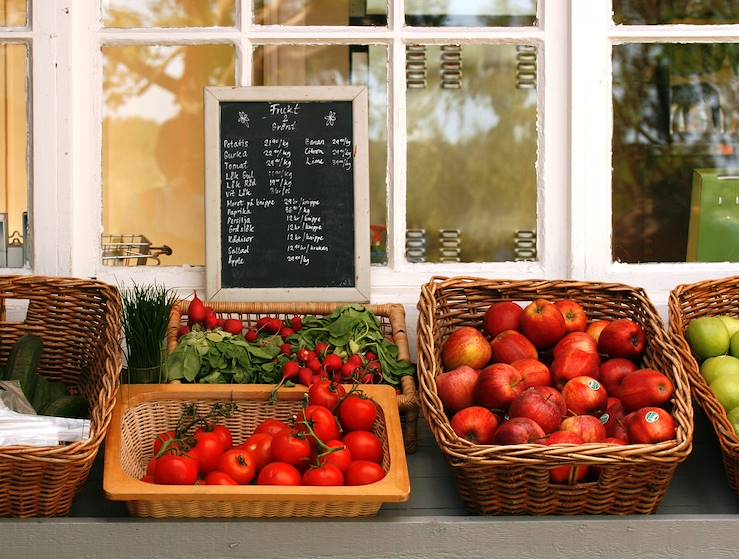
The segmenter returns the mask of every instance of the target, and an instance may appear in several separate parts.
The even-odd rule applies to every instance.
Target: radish
[[[205,307],[203,303],[197,296],[196,292],[195,290],[193,298],[189,304],[187,311],[188,319],[194,323],[201,323],[206,317],[206,312]]]
[[[205,307],[206,311],[206,315],[203,324],[207,330],[211,330],[217,327],[218,322],[218,318],[214,310],[210,307]]]
[[[237,335],[241,333],[243,329],[243,324],[240,320],[236,319],[226,319],[223,324],[223,330],[232,334]]]
[[[178,339],[187,334],[191,331],[190,327],[186,325],[182,325],[178,328],[177,333],[177,339]]]
[[[341,370],[343,363],[342,358],[335,354],[330,354],[325,357],[323,364],[326,371],[332,373]]]
[[[302,318],[299,316],[293,316],[290,321],[291,326],[294,331],[297,332],[301,330],[302,328]]]
[[[313,381],[313,371],[306,367],[301,367],[298,374],[298,379],[300,383],[306,386],[310,386]]]
[[[284,339],[294,334],[294,330],[290,328],[286,327],[282,327],[279,331],[279,335]]]
[[[258,337],[258,335],[257,331],[253,329],[250,329],[246,332],[245,337],[246,341],[253,343],[257,341]]]
[[[280,352],[285,355],[290,356],[293,352],[293,348],[291,344],[285,343],[280,346]]]

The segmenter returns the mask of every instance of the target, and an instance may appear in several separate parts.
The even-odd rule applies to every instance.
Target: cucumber
[[[79,418],[87,417],[88,412],[88,408],[86,399],[80,395],[64,395],[51,402],[37,412],[41,415],[58,417]]]
[[[33,399],[38,377],[37,370],[43,349],[43,344],[41,338],[35,335],[28,334],[21,337],[14,345],[9,354],[5,379],[19,381],[24,394],[30,403]]]
[[[42,376],[38,375],[32,400],[30,402],[36,413],[58,398],[69,394],[68,389],[63,383],[50,381]]]

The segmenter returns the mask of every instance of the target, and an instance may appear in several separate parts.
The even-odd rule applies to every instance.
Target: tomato
[[[327,447],[340,449],[338,450],[324,454],[321,460],[327,464],[332,464],[340,469],[344,473],[347,471],[352,459],[350,451],[342,441],[338,440],[331,440],[324,443]]]
[[[177,485],[191,485],[195,483],[198,477],[199,465],[198,461],[190,456],[170,454],[166,454],[157,460],[159,461],[154,478],[156,483],[160,484]]]
[[[331,464],[322,464],[324,465],[312,467],[305,472],[302,477],[302,484],[308,486],[339,486],[344,485],[344,474],[339,468]]]
[[[237,448],[245,449],[251,451],[255,458],[258,471],[259,470],[271,461],[271,448],[273,437],[273,435],[269,433],[255,433],[239,446]]]
[[[330,440],[339,439],[341,436],[336,419],[332,412],[327,407],[316,405],[309,405],[305,410],[298,415],[297,428],[300,432],[309,433],[309,425],[313,435],[322,442]]]
[[[257,462],[255,456],[251,451],[243,449],[233,449],[226,452],[222,455],[218,464],[218,470],[226,474],[239,484],[243,485],[248,484],[255,478],[257,470]]]
[[[274,436],[282,432],[288,432],[292,429],[288,424],[280,420],[276,419],[267,419],[260,423],[255,430],[253,434],[262,433],[266,433],[270,434]]]
[[[301,485],[302,480],[300,472],[293,466],[283,462],[271,462],[262,469],[259,474],[257,480],[257,485],[271,485],[294,486]]]
[[[290,431],[280,433],[274,437],[271,446],[272,456],[272,460],[278,462],[285,462],[293,466],[306,466],[311,455],[311,445],[308,438],[304,435]]]
[[[346,485],[353,486],[370,484],[379,481],[385,477],[386,473],[380,465],[373,462],[358,460],[351,463],[345,477]]]
[[[155,476],[150,474],[147,474],[143,476],[140,481],[148,483],[156,483],[155,480]]]
[[[200,474],[205,475],[218,468],[219,461],[221,457],[226,450],[219,434],[202,430],[195,433],[196,444],[188,454],[198,460],[200,464]]]
[[[378,436],[368,431],[352,431],[344,436],[342,441],[349,450],[353,460],[357,460],[374,462],[378,464],[382,462],[383,452],[382,442]]]
[[[166,442],[175,439],[176,435],[175,431],[171,430],[160,434],[155,438],[153,445],[153,456],[157,456]]]
[[[342,426],[348,431],[359,430],[370,431],[377,417],[377,408],[373,400],[357,395],[348,395],[342,402],[338,409],[338,416]]]
[[[225,451],[229,449],[233,446],[233,437],[231,431],[226,427],[222,425],[216,425],[209,429],[200,428],[196,430],[195,435],[196,439],[198,433],[202,432],[213,433],[222,443]]]
[[[148,476],[154,476],[156,472],[157,466],[158,468],[159,459],[157,458],[152,458],[147,465],[146,474]]]
[[[215,470],[206,475],[204,480],[207,485],[239,485],[236,481],[227,474],[221,471]]]
[[[310,386],[308,391],[309,401],[310,405],[316,405],[323,406],[333,411],[339,403],[341,398],[345,396],[346,392],[345,388],[340,384],[324,380]]]

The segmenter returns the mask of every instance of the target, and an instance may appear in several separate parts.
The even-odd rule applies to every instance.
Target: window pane
[[[26,25],[27,21],[27,0],[2,0],[0,3],[0,27],[22,27]]]
[[[405,0],[406,24],[412,26],[529,26],[536,25],[536,0]]]
[[[28,53],[26,45],[12,44],[0,44],[0,157],[3,161],[0,165],[0,267],[21,267],[29,264],[29,253],[30,243],[28,225],[28,183],[29,179],[28,170],[29,101],[28,92]]]
[[[739,117],[738,92],[739,44],[643,44],[615,45],[613,51],[613,92],[614,114],[613,155],[613,258],[625,262],[739,261],[739,176],[738,141]]]
[[[235,25],[235,0],[102,0],[104,26],[117,28],[160,27],[168,28],[179,27],[230,27]]]
[[[407,55],[407,82],[408,162],[406,258],[410,261],[453,261],[476,262],[536,259],[536,168],[537,136],[536,49],[532,46],[486,45],[409,45]]]
[[[614,22],[620,24],[704,24],[735,23],[739,22],[739,3],[735,0],[703,0],[697,1],[675,0],[613,0]]]
[[[387,24],[387,0],[254,0],[254,23],[262,25],[289,25],[293,26],[314,25],[332,25],[383,26]]]
[[[205,261],[204,212],[203,87],[210,85],[234,85],[234,48],[227,45],[200,45],[196,46],[103,46],[104,64],[103,178],[103,227],[105,236],[115,236],[111,242],[115,245],[104,251],[105,263],[112,265],[155,264],[154,259],[126,259],[122,257],[123,244],[135,242],[129,236],[144,235],[144,250],[148,241],[152,247],[170,246],[173,252],[170,256],[161,256],[161,265],[203,265]]]
[[[369,115],[368,139],[369,144],[371,254],[373,263],[386,263],[386,222],[387,128],[387,52],[385,46],[342,45],[320,46],[286,45],[266,45],[255,48],[253,85],[364,85],[368,87]]]

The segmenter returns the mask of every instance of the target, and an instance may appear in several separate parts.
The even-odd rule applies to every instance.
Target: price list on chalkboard
[[[274,102],[255,101],[220,102],[220,152],[221,282],[223,288],[344,287],[355,285],[354,251],[353,130],[351,101]]]

